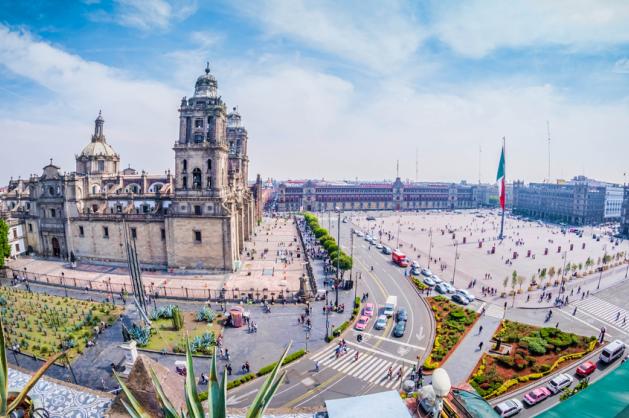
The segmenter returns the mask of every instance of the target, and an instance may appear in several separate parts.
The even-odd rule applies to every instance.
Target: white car
[[[378,330],[384,329],[386,326],[388,321],[388,317],[386,315],[382,314],[383,315],[379,315],[374,325],[374,328]]]
[[[378,243],[375,245],[377,249],[382,249],[383,247],[384,246],[380,243]]]
[[[437,284],[439,284],[443,282],[442,278],[441,280],[437,275],[432,275],[432,277],[433,281]]]
[[[365,234],[361,231],[358,231],[357,234],[358,237],[363,237],[364,235]]]
[[[440,284],[446,288],[448,293],[453,293],[457,290],[451,284],[445,281]]]
[[[432,274],[431,270],[427,269],[427,268],[421,270],[421,274],[427,277],[431,277],[432,275]]]
[[[366,236],[365,234],[365,238],[364,236],[365,241],[371,241],[372,237],[371,236],[367,234]]]
[[[475,296],[466,290],[462,289],[457,289],[456,292],[457,293],[461,295],[467,299],[471,302],[475,300]]]
[[[493,408],[499,416],[504,417],[510,417],[515,415],[519,413],[523,409],[523,405],[521,401],[517,399],[513,398],[500,403]]]
[[[565,388],[571,385],[573,381],[573,377],[567,374],[563,373],[558,375],[549,381],[547,387],[553,394],[556,394]]]

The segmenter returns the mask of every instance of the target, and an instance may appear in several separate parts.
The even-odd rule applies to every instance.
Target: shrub
[[[514,358],[508,355],[497,356],[497,361],[502,364],[508,367],[513,367],[515,363],[515,362]]]
[[[304,349],[301,349],[287,355],[283,361],[281,365],[285,365],[298,359],[305,355],[306,353]],[[261,368],[255,375],[259,377],[271,372],[275,366],[276,366],[277,362],[275,362]]]
[[[546,353],[547,349],[547,345],[544,339],[540,337],[536,337],[532,336],[533,337],[524,337],[520,338],[520,341],[528,345],[529,352],[533,355],[542,355]]]
[[[210,323],[215,319],[216,315],[216,314],[213,310],[208,307],[203,307],[199,312],[198,310],[196,317],[197,321],[204,321]]]
[[[175,307],[172,311],[172,320],[173,328],[178,331],[182,329],[184,325],[184,322],[183,315],[178,307]]]

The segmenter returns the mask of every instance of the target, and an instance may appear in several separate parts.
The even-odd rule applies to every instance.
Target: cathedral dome
[[[91,142],[84,147],[79,156],[92,157],[96,157],[100,156],[109,157],[117,157],[117,154],[109,144],[103,141],[95,141]]]
[[[217,93],[217,81],[215,77],[210,73],[209,63],[208,63],[205,70],[205,74],[199,76],[195,84],[195,97],[216,97]]]

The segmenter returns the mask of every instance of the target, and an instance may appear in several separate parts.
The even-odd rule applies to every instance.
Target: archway
[[[60,257],[60,247],[58,239],[55,237],[53,237],[51,241],[52,245],[53,258],[54,257]]]

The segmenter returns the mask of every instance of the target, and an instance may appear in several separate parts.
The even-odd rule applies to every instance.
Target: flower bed
[[[199,313],[189,312],[182,312],[183,326],[180,330],[175,329],[172,318],[156,315],[157,319],[152,320],[151,333],[148,341],[145,345],[138,342],[139,346],[150,350],[183,353],[185,352],[185,337],[187,333],[194,354],[203,354],[210,355],[213,353],[216,339],[222,332],[222,327],[220,324],[221,315],[212,318],[212,322],[209,323],[204,319],[199,320]]]
[[[539,379],[557,369],[559,365],[567,361],[573,361],[582,357],[593,350],[597,344],[596,337],[585,337],[565,332],[555,328],[541,328],[512,321],[505,320],[493,338],[512,345],[509,354],[503,355],[484,354],[476,367],[469,382],[482,397],[487,398],[498,396],[525,384],[531,380]]]
[[[432,351],[425,361],[424,366],[424,370],[432,370],[440,366],[443,362],[453,350],[456,345],[470,329],[473,325],[478,315],[477,313],[471,310],[460,307],[445,297],[441,296],[431,297],[426,299],[430,304],[436,323],[436,334]]]

